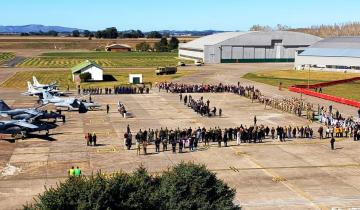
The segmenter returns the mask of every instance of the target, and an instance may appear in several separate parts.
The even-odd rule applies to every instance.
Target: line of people
[[[177,148],[179,153],[183,153],[187,147],[191,151],[197,151],[201,142],[205,145],[210,145],[211,142],[216,142],[219,147],[223,146],[227,147],[229,141],[236,141],[236,145],[240,145],[242,143],[261,143],[266,139],[277,140],[284,143],[288,139],[305,138],[310,139],[314,138],[314,134],[313,129],[308,126],[292,127],[294,126],[282,126],[272,127],[261,125],[255,125],[257,124],[248,127],[242,124],[240,127],[220,129],[222,128],[217,127],[206,129],[205,127],[201,128],[193,129],[190,127],[186,129],[170,129],[166,128],[142,130],[141,129],[135,134],[135,139],[137,154],[141,154],[141,148],[143,149],[143,153],[147,155],[147,148],[149,144],[155,144],[155,152],[161,152],[160,147],[162,144],[162,151],[168,151],[168,145],[170,145],[172,152],[176,154]],[[124,134],[124,145],[129,151],[133,144],[133,136],[128,125],[127,131]]]
[[[101,95],[106,94],[104,95],[119,94],[144,94],[144,93],[148,94],[150,90],[149,87],[145,87],[123,86],[115,86],[112,88],[107,88],[109,87],[103,88],[97,88],[99,87],[93,88],[83,88],[82,90],[82,94],[85,95],[91,94],[92,95]]]

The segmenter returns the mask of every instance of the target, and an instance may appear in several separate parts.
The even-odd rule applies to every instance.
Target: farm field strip
[[[14,58],[15,58],[15,54],[6,52],[0,52],[0,64],[2,64],[11,60]]]
[[[116,85],[128,85],[128,75],[131,73],[136,73],[143,74],[143,78],[145,83],[150,83],[155,84],[156,82],[160,82],[169,81],[173,79],[193,74],[196,70],[178,70],[177,74],[169,75],[163,75],[159,76],[155,74],[155,69],[127,70],[129,69],[114,70],[104,69],[104,75],[110,75],[114,77],[116,81],[91,82],[85,83],[81,83],[81,88],[94,87],[112,87]],[[32,81],[32,75],[36,76],[41,83],[50,83],[56,80],[62,89],[66,89],[68,85],[70,89],[74,89],[75,85],[72,79],[71,70],[44,71],[38,70],[40,71],[26,71],[18,72],[3,83],[0,87],[17,89],[26,91],[25,90],[27,87],[26,81]]]
[[[28,67],[51,68],[70,68],[88,59],[95,61],[99,65],[103,67],[147,67],[168,66],[172,66],[176,65],[180,61],[177,57],[177,53],[167,53],[145,52],[79,52],[63,52],[59,53],[55,52],[56,53],[45,53],[40,56],[27,59],[21,63],[16,66],[19,67]],[[180,60],[186,63],[192,63],[192,61]]]

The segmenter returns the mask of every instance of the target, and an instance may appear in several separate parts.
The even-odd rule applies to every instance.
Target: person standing
[[[81,171],[79,167],[77,166],[76,170],[75,168],[74,170],[74,174],[76,177],[80,177],[81,175]]]
[[[93,146],[94,146],[98,145],[96,144],[97,138],[95,131],[92,136]]]
[[[106,106],[107,115],[108,113],[109,115],[109,111],[110,107],[108,103]]]
[[[237,129],[236,139],[237,143],[237,146],[239,146],[241,142],[241,134],[240,129]]]
[[[324,139],[323,138],[323,128],[321,125],[318,130],[320,140]]]
[[[360,118],[360,107],[358,110],[358,118]]]
[[[161,152],[160,151],[160,142],[161,144],[160,138],[156,138],[155,141],[155,145],[156,149],[155,147],[157,153]]]
[[[254,117],[254,127],[256,125],[257,121],[256,114]]]
[[[335,139],[333,136],[330,141],[331,147],[332,150],[336,150],[335,149],[334,145],[336,140]]]
[[[73,165],[70,170],[69,168],[69,176],[72,177],[70,176],[75,176],[75,170]]]

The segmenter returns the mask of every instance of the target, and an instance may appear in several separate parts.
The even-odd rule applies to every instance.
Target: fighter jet
[[[94,110],[101,107],[102,106],[93,102],[80,101],[79,99],[73,98],[62,98],[55,96],[51,95],[49,92],[45,91],[43,93],[43,96],[41,100],[43,104],[46,104],[51,103],[55,106],[59,108],[66,108],[69,110],[78,110],[80,114],[81,113],[86,113],[90,108],[90,110]]]
[[[56,128],[57,126],[56,124],[41,122],[39,122],[36,124],[29,123],[24,120],[12,120],[8,121],[0,121],[0,133],[5,134],[11,134],[12,137],[16,137],[16,136],[20,135],[22,139],[26,138],[29,133],[31,133],[39,131],[46,131],[46,135],[50,134],[49,133],[49,130],[52,129]]]
[[[64,116],[54,112],[49,112],[41,110],[37,108],[22,108],[12,109],[2,100],[0,100],[0,115],[4,117],[9,116],[11,119],[16,120],[28,120],[32,122],[32,121],[44,119],[54,119],[56,122],[56,119],[62,119],[63,117]]]
[[[53,82],[49,84],[43,84],[39,83],[36,77],[34,75],[33,77],[33,87],[36,89],[40,89],[38,88],[45,89],[56,89],[54,88],[59,86],[56,83],[58,82]]]
[[[43,90],[44,91],[47,91],[55,94],[59,93],[59,91],[50,87],[44,88],[46,87],[42,88],[36,88],[31,84],[32,83],[28,81],[27,84],[28,88],[27,92],[22,93],[23,95],[32,96],[38,96],[42,95]]]

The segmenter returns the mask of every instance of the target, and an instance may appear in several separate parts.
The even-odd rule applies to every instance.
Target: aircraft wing
[[[25,113],[33,115],[38,115],[39,113],[40,112],[34,109],[28,109],[23,111],[25,112]]]
[[[21,127],[26,128],[33,129],[37,129],[38,127],[38,126],[22,121],[16,121],[12,124],[14,124]]]

